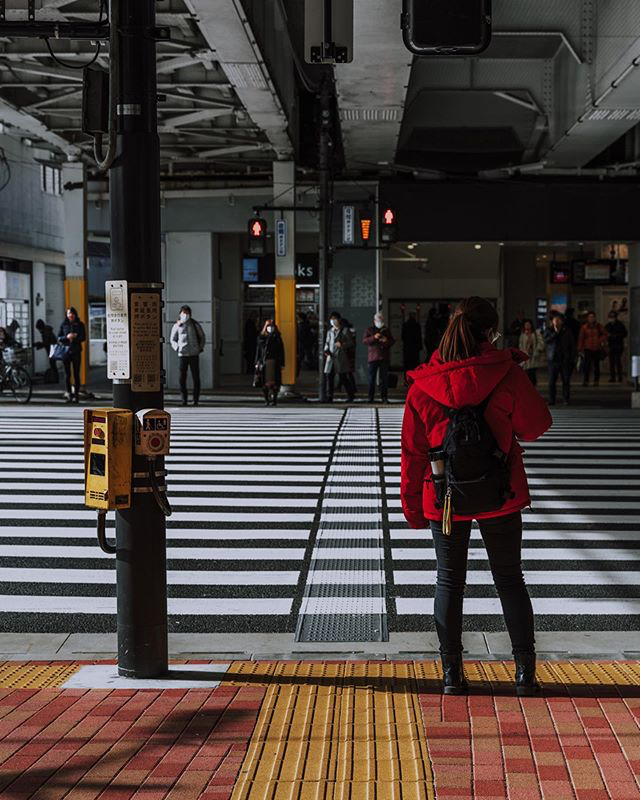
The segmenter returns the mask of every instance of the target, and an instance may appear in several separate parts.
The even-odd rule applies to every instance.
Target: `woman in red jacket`
[[[462,615],[468,550],[472,520],[477,518],[502,607],[516,662],[516,687],[519,695],[533,694],[540,689],[534,674],[536,665],[533,611],[521,568],[522,525],[521,510],[531,503],[522,457],[522,450],[517,440],[534,441],[549,429],[553,421],[544,401],[519,365],[528,358],[518,350],[497,350],[493,344],[497,340],[498,314],[490,302],[478,297],[471,297],[461,302],[449,323],[440,345],[429,362],[408,374],[412,382],[407,397],[403,423],[401,493],[404,514],[410,527],[417,529],[431,527],[437,563],[437,578],[434,612],[442,659],[445,694],[463,693],[467,689],[462,662]],[[496,510],[470,515],[456,515],[454,504],[451,524],[443,523],[444,510],[435,493],[430,452],[442,447],[454,410],[479,406],[483,409],[485,421],[504,459],[504,473],[510,485],[503,505]]]

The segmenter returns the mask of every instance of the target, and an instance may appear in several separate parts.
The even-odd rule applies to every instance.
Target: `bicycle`
[[[6,391],[12,394],[15,402],[24,404],[30,401],[32,394],[32,381],[28,372],[17,362],[14,348],[6,348],[0,351],[0,396]]]

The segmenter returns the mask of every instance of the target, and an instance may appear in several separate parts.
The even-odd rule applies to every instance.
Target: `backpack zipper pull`
[[[443,534],[449,536],[452,530],[452,515],[451,492],[451,487],[448,487],[445,497],[444,503],[443,520]]]

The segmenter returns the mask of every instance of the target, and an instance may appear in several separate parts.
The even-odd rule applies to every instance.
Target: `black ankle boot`
[[[443,693],[447,695],[458,695],[465,694],[468,690],[468,684],[464,675],[463,662],[462,655],[441,655],[443,671]]]
[[[516,669],[515,676],[517,696],[533,696],[539,693],[542,688],[536,679],[536,655],[535,654],[520,654],[514,656]]]

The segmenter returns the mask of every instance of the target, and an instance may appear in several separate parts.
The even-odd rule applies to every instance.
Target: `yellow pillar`
[[[86,341],[83,346],[83,354],[81,364],[81,382],[84,387],[88,383],[90,354],[87,275],[86,256],[86,214],[85,171],[82,162],[70,162],[63,166],[63,183],[65,187],[63,196],[65,231],[65,307],[74,306],[86,328]]]
[[[86,340],[83,345],[83,353],[81,363],[81,383],[84,387],[87,384],[89,375],[89,326],[87,282],[84,278],[71,278],[67,277],[64,282],[65,296],[65,314],[67,308],[73,307],[77,310],[80,320],[85,324],[86,332]]]
[[[296,277],[276,277],[275,300],[276,323],[281,333],[285,350],[285,367],[282,373],[282,381],[283,385],[293,386],[296,382],[297,338],[296,307]]]
[[[274,211],[274,232],[277,219],[283,218],[287,224],[286,247],[286,254],[282,255],[276,252],[275,302],[276,322],[281,334],[285,350],[285,367],[282,373],[283,391],[290,392],[296,384],[297,364],[296,282],[295,271],[295,213],[291,211]],[[295,206],[295,164],[291,162],[273,162],[274,205],[289,208]]]

